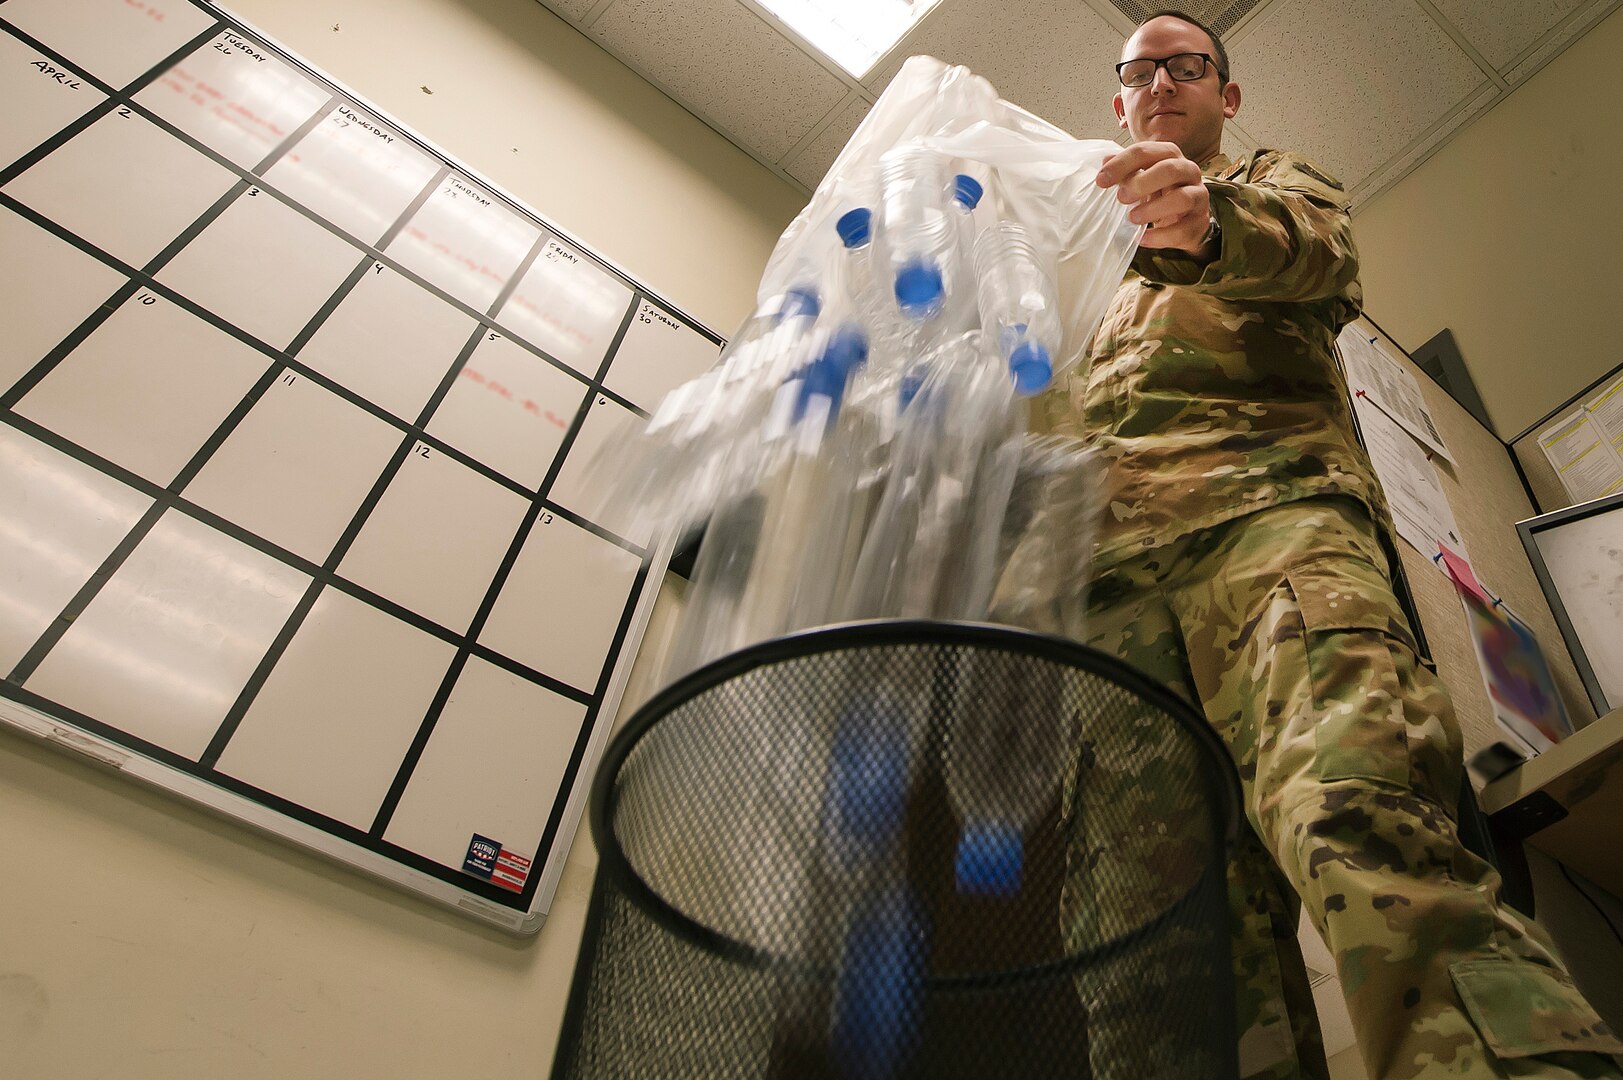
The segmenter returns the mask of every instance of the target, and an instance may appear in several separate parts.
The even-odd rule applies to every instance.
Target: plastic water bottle
[[[1057,296],[1053,278],[1045,269],[1021,224],[1004,220],[983,230],[976,243],[974,255],[982,327],[1006,360],[1018,393],[1028,397],[1044,390],[1052,380],[1054,359],[1060,348],[1062,333],[1057,311]]]
[[[956,174],[953,180],[953,205],[956,211],[954,217],[959,234],[960,250],[966,266],[973,265],[970,261],[977,234],[973,213],[984,194],[984,186],[969,174]]]
[[[959,700],[963,703],[943,748],[943,774],[950,803],[959,819],[961,830],[955,858],[955,878],[960,893],[983,896],[1013,896],[1023,887],[1027,837],[1057,799],[1064,768],[1065,717],[1058,684],[1036,686],[1019,669],[1019,656],[991,654],[972,658],[959,673]]]
[[[836,230],[843,247],[843,285],[853,307],[874,338],[884,338],[900,332],[897,308],[888,295],[873,264],[873,211],[866,207],[859,207],[845,213],[836,221]]]
[[[834,733],[823,811],[824,832],[846,887],[835,891],[850,898],[843,913],[829,1031],[830,1061],[841,1076],[885,1080],[900,1074],[914,1049],[920,1025],[926,939],[924,917],[906,882],[903,830],[907,797],[912,786],[915,760],[914,733],[908,712],[880,688],[844,709]]]
[[[758,488],[765,501],[758,543],[760,557],[752,561],[738,611],[738,646],[829,620],[849,517],[850,473],[831,451],[831,436],[851,375],[867,358],[867,338],[858,325],[844,324],[822,341],[810,360],[785,385],[776,407],[781,415],[771,419]]]
[[[967,254],[963,249],[966,229],[964,219],[980,198],[980,185],[967,175],[948,188],[948,161],[936,152],[917,147],[903,147],[886,154],[880,162],[880,202],[878,220],[897,306],[910,320],[921,321],[937,318],[961,286]]]

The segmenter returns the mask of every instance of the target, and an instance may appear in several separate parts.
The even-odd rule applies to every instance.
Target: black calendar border
[[[132,111],[238,176],[238,182],[143,267],[132,267],[0,191],[0,203],[125,276],[127,281],[0,398],[0,421],[153,498],[152,505],[0,687],[13,700],[377,855],[509,909],[527,913],[548,866],[613,677],[629,660],[623,654],[631,623],[646,596],[655,555],[550,501],[548,495],[593,406],[609,400],[645,418],[648,413],[603,384],[631,323],[645,303],[657,306],[720,347],[724,340],[481,176],[208,0],[187,0],[215,21],[122,88],[114,88],[3,19],[0,28],[96,88],[105,98],[0,172],[1,186],[117,108]],[[195,762],[27,690],[20,685],[155,523],[172,508],[307,575],[312,579],[203,754]],[[330,586],[453,645],[458,649],[370,829],[364,831],[221,773],[213,766],[321,592]],[[482,659],[587,708],[536,849],[534,871],[519,895],[381,839],[457,680],[470,657]],[[158,485],[15,413],[12,407],[114,312],[145,289],[251,346],[271,362],[261,377],[170,484]],[[271,385],[286,375],[305,377],[404,432],[401,445],[321,566],[184,499],[184,487]],[[337,575],[335,569],[414,445],[429,446],[529,500],[529,505],[466,633],[459,634]],[[283,351],[265,343],[155,280],[157,272],[236,200],[264,191],[366,255]],[[561,518],[641,557],[595,687],[588,694],[478,643],[478,638],[533,528],[545,514]],[[412,425],[297,360],[297,354],[368,270],[381,263],[475,320],[475,331]],[[240,33],[327,88],[330,98],[252,169],[244,169],[131,99],[184,57],[224,32]],[[586,392],[541,484],[533,491],[423,431],[479,341],[499,333],[583,384]],[[299,139],[343,104],[358,108],[413,142],[441,167],[383,235],[368,245],[264,181],[262,175]],[[540,229],[536,241],[485,312],[480,312],[382,253],[417,208],[452,174],[468,179]],[[597,369],[589,378],[508,329],[494,317],[550,239],[566,244],[629,289],[631,299]]]

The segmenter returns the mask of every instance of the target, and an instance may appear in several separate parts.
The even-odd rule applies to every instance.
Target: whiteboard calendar
[[[540,926],[663,569],[663,551],[592,507],[585,464],[625,422],[716,361],[719,339],[474,175],[210,4],[188,0],[5,0],[0,14],[0,312],[0,719],[515,931]]]

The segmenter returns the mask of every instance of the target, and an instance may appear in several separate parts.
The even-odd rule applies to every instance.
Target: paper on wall
[[[1564,418],[1539,433],[1537,441],[1573,502],[1586,501],[1623,490],[1623,457],[1605,419],[1617,409],[1613,402],[1623,398],[1614,384],[1609,397],[1604,393],[1598,400],[1602,408],[1594,411],[1588,403],[1579,411]]]
[[[1355,322],[1345,327],[1338,338],[1350,391],[1371,400],[1382,409],[1402,428],[1432,451],[1450,462],[1454,461],[1434,423],[1417,380],[1405,366],[1387,353],[1363,323]]]
[[[1464,543],[1436,470],[1419,444],[1383,410],[1364,397],[1355,397],[1353,403],[1361,427],[1369,457],[1386,496],[1397,533],[1435,565],[1443,545],[1462,556],[1466,553]]]
[[[1602,389],[1585,404],[1585,409],[1604,433],[1614,450],[1623,456],[1623,374]]]

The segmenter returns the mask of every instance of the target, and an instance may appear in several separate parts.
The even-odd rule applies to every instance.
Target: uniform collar
[[[1219,176],[1232,168],[1233,161],[1220,151],[1202,169],[1203,176],[1210,177]]]

